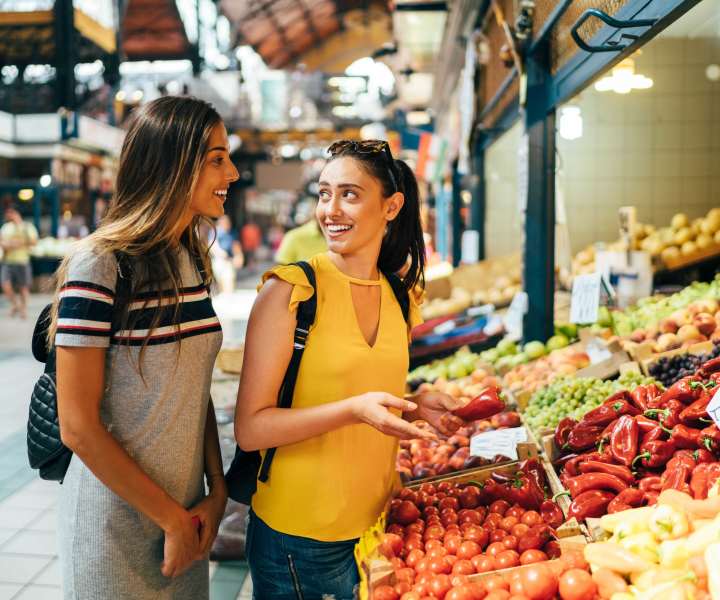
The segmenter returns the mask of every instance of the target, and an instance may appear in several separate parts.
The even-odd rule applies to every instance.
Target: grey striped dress
[[[222,339],[221,327],[193,262],[185,249],[180,250],[182,288],[179,335],[171,321],[163,321],[153,332],[142,359],[144,382],[136,370],[140,346],[159,300],[151,293],[142,296],[129,309],[141,312],[134,330],[113,332],[111,326],[118,263],[112,254],[100,256],[83,242],[71,258],[68,280],[61,291],[56,345],[106,347],[105,390],[101,403],[101,418],[107,429],[154,481],[186,508],[195,505],[204,495],[204,468],[203,441],[212,370]],[[171,580],[161,574],[164,540],[162,530],[102,484],[78,457],[74,456],[62,487],[59,511],[59,547],[65,599],[91,600],[208,599],[208,562],[200,561],[180,577]]]

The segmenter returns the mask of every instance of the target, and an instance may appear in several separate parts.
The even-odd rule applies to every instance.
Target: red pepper
[[[616,460],[622,464],[629,466],[632,464],[637,452],[639,440],[639,430],[638,425],[634,418],[628,415],[623,415],[613,429],[611,434],[610,445],[612,453]]]
[[[706,377],[711,374],[720,371],[720,357],[718,357],[705,362],[700,368],[699,371],[701,373]]]
[[[590,460],[580,463],[579,470],[581,474],[596,472],[614,475],[624,481],[629,485],[633,485],[635,482],[635,477],[628,467],[622,465],[610,464],[603,462]]]
[[[700,395],[703,388],[701,382],[701,378],[697,375],[684,377],[676,382],[654,401],[651,404],[651,408],[662,407],[666,405],[669,400],[677,400],[685,404],[689,404],[695,401]]]
[[[652,506],[656,505],[659,497],[660,493],[659,491],[647,491],[646,494],[647,505]]]
[[[651,476],[647,476],[641,479],[638,484],[639,489],[645,492],[651,491],[655,491],[659,492],[662,488],[662,481],[660,476],[655,475]]]
[[[512,482],[501,486],[505,488],[504,497],[510,504],[517,504],[527,510],[534,510],[538,511],[545,500],[545,493],[537,484],[533,476],[529,476],[523,474]]]
[[[567,417],[560,421],[556,427],[554,435],[554,441],[557,448],[561,450],[565,448],[568,441],[568,437],[573,427],[577,424],[577,420]]]
[[[714,452],[718,452],[720,449],[720,429],[718,429],[717,425],[713,424],[701,430],[701,444],[707,449]]]
[[[579,522],[589,517],[601,517],[606,514],[608,505],[615,498],[615,493],[601,490],[594,489],[583,493],[573,500],[568,510],[568,518],[576,518]]]
[[[666,428],[670,429],[680,422],[680,414],[685,407],[683,403],[678,400],[669,400],[665,406],[653,408],[644,412],[645,416],[651,417],[657,417],[659,422]]]
[[[537,458],[530,458],[523,461],[518,464],[518,470],[524,474],[533,477],[538,486],[542,491],[546,488],[548,483],[545,471],[540,462]]]
[[[579,424],[587,426],[605,426],[620,416],[628,414],[632,416],[639,414],[639,410],[630,403],[630,393],[626,390],[621,390],[607,399],[603,404],[585,414]]]
[[[585,425],[581,422],[572,429],[568,437],[567,447],[574,452],[581,452],[593,447],[598,441],[603,428],[601,425]]]
[[[654,384],[638,385],[630,394],[631,402],[642,412],[648,410],[651,402],[660,395],[660,389]]]
[[[664,441],[658,440],[645,443],[641,446],[640,453],[635,458],[633,462],[634,467],[637,461],[641,461],[642,466],[648,468],[657,468],[666,464],[672,457],[676,449],[675,445],[669,441]]]
[[[682,424],[677,424],[672,429],[671,438],[670,438],[677,448],[693,450],[702,447],[702,433],[700,430],[694,429]]]
[[[564,466],[564,473],[573,477],[580,474],[579,467],[580,464],[587,461],[600,461],[600,454],[596,452],[591,452],[575,456],[574,458],[566,462]]]
[[[546,524],[553,528],[556,528],[561,526],[565,520],[564,514],[555,501],[548,499],[543,502],[540,507],[540,513],[543,520]]]
[[[641,437],[646,435],[660,426],[659,422],[648,417],[643,415],[639,415],[634,418],[637,423]]]
[[[675,452],[672,459],[668,463],[666,468],[671,469],[677,465],[681,464],[685,465],[692,470],[697,464],[694,452],[686,449],[680,449]]]
[[[633,508],[637,508],[643,506],[647,500],[645,492],[641,490],[633,488],[629,488],[619,493],[608,505],[607,510],[608,514],[619,512]]]
[[[681,491],[690,494],[690,489],[688,483],[693,469],[686,464],[681,463],[672,468],[667,468],[662,477],[663,482],[662,491],[673,489]]]
[[[690,483],[689,485],[691,493],[694,499],[706,499],[710,487],[709,483],[710,469],[711,463],[704,463],[696,466],[692,473]]]
[[[477,396],[464,406],[451,412],[455,415],[466,421],[473,421],[482,419],[486,419],[498,413],[502,412],[505,408],[505,404],[500,389],[494,386],[488,386]]]
[[[710,463],[717,461],[714,456],[710,451],[705,448],[701,448],[693,451],[693,458],[697,464]]]
[[[572,460],[582,455],[571,453],[560,457],[552,463],[557,473],[558,472],[562,471],[567,463]]]
[[[591,472],[569,479],[566,483],[567,488],[572,498],[574,499],[584,492],[590,490],[611,490],[615,492],[619,492],[627,488],[628,484],[617,476],[605,473]]]
[[[692,426],[702,419],[708,417],[707,411],[707,407],[713,397],[704,390],[700,397],[681,412],[680,417],[681,422],[687,425]]]

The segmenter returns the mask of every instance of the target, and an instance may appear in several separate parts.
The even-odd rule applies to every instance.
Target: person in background
[[[6,223],[0,229],[0,246],[3,250],[3,261],[0,267],[0,278],[3,292],[8,298],[11,304],[10,316],[18,315],[23,319],[27,317],[27,307],[32,279],[32,271],[30,261],[30,250],[37,243],[38,233],[33,224],[24,221],[16,207],[9,205],[5,210],[4,215]]]
[[[262,242],[262,233],[259,226],[253,221],[250,218],[243,226],[241,229],[241,239],[242,249],[244,253],[246,266],[250,269],[254,268],[255,260],[255,254]]]
[[[241,245],[238,240],[230,219],[227,215],[223,215],[217,222],[215,243],[211,247],[211,254],[214,274],[215,274],[222,292],[233,292],[237,270],[243,266],[243,253]]]
[[[275,255],[275,262],[282,264],[287,264],[307,260],[320,253],[327,251],[327,243],[324,236],[319,227],[314,214],[314,205],[310,200],[299,203],[296,210],[295,221],[303,224],[286,233]]]

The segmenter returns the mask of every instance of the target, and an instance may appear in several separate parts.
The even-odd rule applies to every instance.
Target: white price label
[[[502,455],[514,460],[518,460],[517,449],[517,444],[523,442],[527,442],[527,432],[523,426],[516,428],[510,428],[485,432],[474,435],[470,441],[470,455],[488,459],[492,459],[497,455]]]
[[[717,426],[720,427],[720,389],[714,394],[714,395],[707,407],[707,412]]]
[[[611,358],[612,354],[603,341],[594,337],[588,340],[585,347],[585,351],[590,359],[591,364],[595,365]]]
[[[599,273],[593,273],[576,276],[573,282],[571,301],[570,321],[573,323],[583,324],[594,323],[598,320],[598,314],[601,298],[601,279],[602,275]]]
[[[511,339],[521,339],[523,335],[523,324],[524,316],[528,309],[528,296],[526,292],[522,291],[515,294],[509,307],[503,318],[503,322],[506,331]]]

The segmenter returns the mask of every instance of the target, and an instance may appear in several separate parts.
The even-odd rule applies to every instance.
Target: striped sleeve
[[[112,254],[98,255],[86,248],[75,253],[69,263],[67,280],[60,290],[59,298],[58,323],[55,341],[57,346],[109,347],[110,341],[117,267],[116,260]]]

